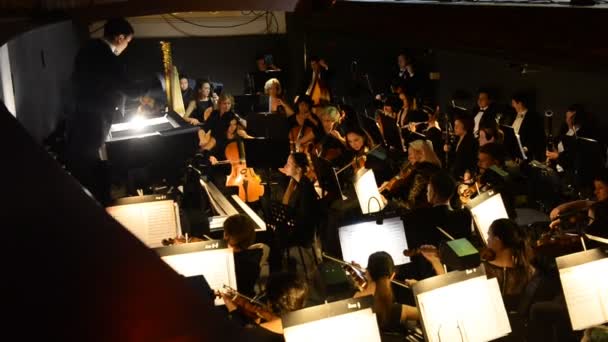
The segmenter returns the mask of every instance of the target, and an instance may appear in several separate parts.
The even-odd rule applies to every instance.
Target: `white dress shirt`
[[[481,119],[485,111],[488,107],[480,108],[480,110],[479,111],[474,118],[474,122],[475,124],[474,129],[474,133],[475,137],[478,137],[479,135],[479,127]]]
[[[520,113],[518,113],[516,118],[514,121],[512,126],[516,134],[519,134],[519,129],[520,131],[521,126],[526,114],[527,114],[527,110],[524,111]]]
[[[117,56],[119,55],[118,51],[116,46],[109,41],[104,38],[102,38],[102,42],[103,40],[110,48],[113,54]]]

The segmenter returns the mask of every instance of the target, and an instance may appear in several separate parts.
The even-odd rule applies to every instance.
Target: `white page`
[[[378,225],[375,221],[367,222],[346,226],[339,228],[339,238],[344,260],[348,262],[354,261],[363,267],[367,267],[369,255],[379,251],[384,251],[391,255],[395,264],[399,265],[407,263],[411,260],[403,254],[403,250],[408,248],[403,223],[403,221],[399,218],[384,219],[382,225]]]
[[[475,223],[478,227],[482,238],[483,238],[484,243],[487,243],[487,232],[490,226],[496,219],[509,218],[502,198],[500,194],[495,194],[483,202],[471,209],[471,210]]]
[[[234,264],[234,258],[232,249],[225,248],[216,250],[200,251],[196,252],[163,256],[162,259],[177,272],[186,277],[203,275],[212,290],[223,290],[223,285],[227,285],[237,290],[236,278]],[[215,305],[223,305],[223,300],[220,298],[215,298]]]
[[[106,211],[133,234],[141,241],[149,247],[153,248],[162,246],[162,240],[168,238],[173,238],[177,236],[177,219],[175,213],[175,208],[172,200],[166,200],[162,201],[158,201],[120,205],[106,208]]]
[[[489,341],[504,336],[511,331],[508,319],[496,280],[488,280],[485,276],[481,276],[430,291],[418,295],[419,310],[423,318],[427,341]]]
[[[380,195],[373,170],[362,168],[357,172],[354,185],[361,209],[363,214],[373,213],[381,210],[386,206]]]
[[[560,277],[571,322],[574,330],[582,330],[593,326],[602,324],[608,321],[608,257],[581,265],[560,269]]]
[[[326,342],[344,341],[355,342],[381,342],[379,329],[377,324],[376,317],[371,308],[368,308],[363,310],[318,320],[299,325],[294,326],[284,329],[284,335],[286,342]]]

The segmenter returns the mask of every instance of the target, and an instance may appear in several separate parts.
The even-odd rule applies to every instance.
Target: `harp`
[[[160,41],[163,59],[165,90],[167,98],[167,105],[169,108],[183,117],[185,116],[185,107],[181,92],[179,80],[179,75],[176,67],[173,65],[172,61],[171,42]]]

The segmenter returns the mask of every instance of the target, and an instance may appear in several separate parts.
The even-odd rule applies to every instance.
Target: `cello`
[[[264,187],[261,183],[260,177],[255,173],[253,169],[246,166],[244,152],[241,153],[241,145],[238,140],[226,144],[225,153],[227,159],[231,165],[231,172],[226,181],[226,186],[234,186],[238,187],[238,194],[241,199],[246,202],[256,202],[264,193]]]

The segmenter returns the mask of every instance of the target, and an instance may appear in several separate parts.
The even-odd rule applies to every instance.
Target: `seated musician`
[[[266,82],[264,86],[264,90],[265,94],[269,96],[270,106],[270,113],[276,113],[283,114],[287,116],[291,116],[295,113],[289,104],[285,101],[284,101],[281,84],[279,80],[275,78],[271,78]]]
[[[288,254],[291,260],[295,261],[296,270],[301,274],[306,275],[307,279],[316,269],[317,260],[312,247],[318,223],[318,218],[319,212],[317,196],[312,182],[305,176],[310,165],[307,155],[303,153],[294,153],[289,156],[285,165],[280,171],[290,177],[288,185],[284,193],[281,201],[283,205],[287,206],[288,211],[294,219],[295,226],[286,235],[283,242],[288,248]]]
[[[367,280],[367,287],[362,291],[355,293],[354,298],[364,297],[370,295],[374,296],[374,304],[373,311],[375,312],[381,331],[386,332],[403,331],[403,326],[407,320],[419,320],[419,312],[417,308],[407,305],[400,304],[395,302],[391,285],[391,281],[395,276],[395,269],[392,257],[387,252],[377,252],[370,255],[368,259],[368,263],[365,276]]]
[[[339,130],[342,136],[345,136],[348,130],[353,127],[359,127],[369,135],[371,144],[374,145],[381,143],[383,140],[381,132],[373,119],[366,116],[361,116],[357,114],[354,108],[348,105],[342,104],[339,108],[340,113]]]
[[[260,248],[252,249],[256,236],[255,229],[256,225],[251,218],[243,214],[229,216],[223,223],[224,236],[223,237],[229,247],[233,248],[235,265],[235,272],[237,280],[237,287],[240,293],[251,297],[255,296],[254,286],[258,280],[262,268],[267,261],[268,248]]]
[[[202,125],[209,119],[204,115],[207,109],[215,107],[219,98],[213,91],[211,83],[207,80],[198,80],[195,88],[196,94],[187,104],[185,119],[188,122],[194,125]]]
[[[333,75],[328,65],[325,60],[316,56],[312,56],[310,59],[310,68],[307,70],[305,78],[299,93],[304,93],[309,96],[310,96],[313,101],[313,105],[316,107],[325,105],[331,102],[331,84]]]
[[[218,104],[218,108],[210,107],[205,110],[204,117],[204,123],[201,130],[199,130],[199,140],[204,133],[209,134],[217,140],[222,139],[223,133],[229,125],[230,121],[236,116],[232,110],[234,99],[231,94],[223,94],[219,97]]]
[[[318,157],[331,161],[342,158],[346,143],[346,139],[342,136],[336,128],[340,118],[339,110],[333,106],[323,106],[318,111],[318,115],[320,122],[320,124],[314,132],[315,136],[314,142],[316,146],[314,151]]]
[[[292,273],[285,273],[281,272],[270,275],[266,288],[266,302],[265,302],[267,313],[272,318],[264,322],[251,328],[252,337],[255,336],[265,341],[283,341],[283,328],[281,319],[281,315],[301,309],[305,306],[309,292],[306,282],[301,278]],[[222,297],[230,314],[232,319],[244,325],[248,323],[246,319],[238,311],[239,308],[228,295],[222,293]]]
[[[600,237],[608,238],[608,171],[604,170],[593,180],[594,186],[595,201],[589,200],[582,200],[564,203],[558,206],[551,211],[550,216],[551,222],[550,227],[556,229],[563,223],[562,220],[566,220],[572,217],[576,216],[577,212],[586,211],[587,215],[590,220],[585,232],[592,235]]]
[[[514,186],[509,173],[505,170],[506,152],[502,145],[495,143],[489,143],[479,148],[478,159],[478,180],[477,185],[473,185],[482,193],[490,188],[497,192],[501,193],[507,212],[510,218],[516,217],[515,207]]]
[[[378,186],[391,177],[391,169],[389,164],[386,159],[386,155],[382,158],[382,153],[373,153],[378,150],[371,150],[375,147],[371,145],[371,140],[367,134],[359,127],[352,127],[346,132],[347,147],[347,151],[349,151],[348,158],[351,158],[353,163],[353,168],[355,173],[362,168],[373,170]]]
[[[397,123],[400,127],[405,128],[409,127],[409,123],[424,122],[425,120],[425,115],[418,110],[414,98],[404,91],[402,85],[398,85],[396,90],[400,100],[401,100],[401,107],[397,114]]]
[[[400,198],[405,201],[397,204],[408,209],[412,209],[420,207],[428,207],[429,205],[427,198],[427,186],[432,175],[441,169],[441,163],[437,156],[434,152],[430,142],[423,140],[416,140],[409,144],[408,153],[408,163],[402,169],[397,185],[389,189],[389,195]]]
[[[179,78],[181,92],[183,101],[186,106],[190,105],[190,101],[194,99],[195,95],[193,90],[190,86],[189,82],[189,78],[186,74],[181,74]]]
[[[511,311],[516,310],[528,283],[534,274],[535,270],[530,263],[532,250],[527,241],[527,237],[524,231],[513,221],[509,219],[498,219],[491,224],[488,230],[487,250],[482,251],[483,264],[488,278],[497,278],[507,311]],[[434,250],[435,257],[424,256],[430,261],[437,256],[437,250],[430,246],[424,246],[428,254],[432,254],[431,251]],[[446,272],[441,268],[433,267],[438,274]]]
[[[315,137],[314,130],[318,128],[319,124],[319,120],[315,114],[313,114],[311,110],[313,105],[311,98],[307,95],[303,95],[298,97],[296,104],[298,111],[296,115],[288,116],[289,140],[297,146],[304,146],[313,141]],[[296,152],[300,152],[299,148]]]
[[[471,171],[475,168],[477,145],[473,134],[474,122],[472,118],[466,115],[456,117],[454,123],[454,134],[456,135],[457,139],[454,146],[444,145],[444,151],[451,154],[449,160],[451,160],[450,171],[453,177],[458,179],[463,177],[466,171]]]

